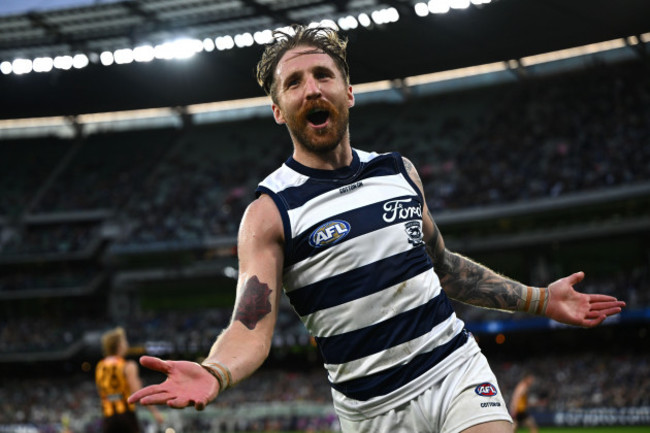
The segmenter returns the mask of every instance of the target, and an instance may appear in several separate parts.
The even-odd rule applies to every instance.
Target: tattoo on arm
[[[267,315],[272,310],[269,298],[272,291],[267,284],[261,283],[258,279],[256,275],[244,282],[244,290],[241,298],[238,304],[235,315],[234,320],[238,320],[249,329],[253,330],[259,321]]]
[[[450,297],[459,301],[481,307],[509,311],[519,311],[524,309],[526,287],[520,283],[509,279],[461,255],[448,251],[440,241],[441,237],[436,226],[434,235],[427,244],[427,250],[433,261],[435,270],[439,277],[443,288]]]

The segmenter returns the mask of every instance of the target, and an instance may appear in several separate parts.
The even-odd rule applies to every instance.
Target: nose
[[[306,81],[306,97],[309,99],[315,99],[321,97],[321,92],[320,83],[313,77],[309,77]]]

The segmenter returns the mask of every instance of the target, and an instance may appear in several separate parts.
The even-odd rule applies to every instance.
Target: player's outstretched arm
[[[281,290],[281,275],[283,264],[283,228],[280,213],[270,197],[263,195],[249,206],[242,220],[238,240],[239,274],[234,312],[230,324],[217,339],[203,365],[187,361],[165,361],[152,357],[142,357],[140,361],[143,366],[163,373],[168,377],[163,383],[146,387],[135,393],[129,398],[129,402],[139,402],[144,405],[155,404],[165,404],[174,408],[193,406],[200,411],[224,389],[246,378],[262,365],[270,350],[273,331],[277,317],[279,295]]]
[[[601,323],[609,316],[619,313],[626,303],[607,295],[590,295],[577,292],[573,287],[584,278],[584,273],[579,272],[558,280],[547,287],[530,287],[501,275],[461,255],[447,250],[442,236],[427,207],[425,202],[423,212],[423,230],[428,251],[445,292],[452,298],[462,302],[481,307],[513,312],[520,311],[546,316],[561,323],[586,327],[592,327]],[[422,184],[417,172],[410,161],[404,159],[405,168],[424,194]]]

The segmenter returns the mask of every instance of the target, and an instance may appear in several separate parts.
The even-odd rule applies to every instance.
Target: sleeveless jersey
[[[338,415],[354,421],[377,415],[410,401],[480,349],[464,328],[464,323],[457,318],[436,274],[423,242],[422,221],[423,198],[419,189],[410,178],[398,153],[378,154],[353,149],[353,161],[350,166],[334,170],[319,170],[306,167],[291,158],[259,184],[256,193],[270,195],[282,215],[285,239],[283,286],[294,310],[315,340],[322,355],[331,385],[334,405]]]
[[[135,405],[126,402],[131,393],[127,380],[125,372],[126,361],[123,357],[110,356],[101,360],[96,367],[95,379],[102,406],[102,410],[104,417],[110,417],[116,414],[121,414],[135,411]]]

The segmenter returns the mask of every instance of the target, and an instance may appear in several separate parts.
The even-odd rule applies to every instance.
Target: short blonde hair
[[[112,356],[117,354],[119,349],[120,343],[126,339],[126,335],[125,330],[121,327],[117,327],[105,332],[102,336],[102,346],[103,352],[105,356]]]

